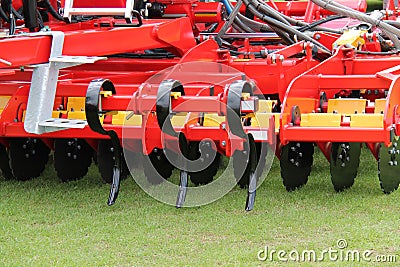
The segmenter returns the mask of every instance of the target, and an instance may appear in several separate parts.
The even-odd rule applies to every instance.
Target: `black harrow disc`
[[[86,175],[91,164],[93,155],[93,149],[88,145],[86,141],[82,139],[73,138],[71,139],[56,139],[54,144],[55,148],[54,155],[54,166],[58,176],[63,182],[66,182],[80,179]]]
[[[236,179],[238,185],[242,188],[248,187],[249,183],[249,179],[251,174],[251,170],[249,162],[249,158],[248,154],[250,150],[246,148],[242,151],[236,150],[233,155],[233,161],[234,175]],[[255,147],[257,158],[257,164],[256,175],[257,179],[259,179],[265,166],[268,149],[267,147],[263,147],[263,144],[259,142],[255,142]],[[248,145],[247,141],[244,146]],[[265,143],[264,146],[268,146]]]
[[[9,150],[10,163],[13,175],[18,180],[25,181],[34,178],[38,177],[44,170],[49,158],[50,149],[39,139],[33,138],[12,138],[9,142],[10,147]]]
[[[387,147],[383,144],[381,144],[379,151],[378,172],[380,183],[381,188],[384,193],[388,194],[392,192],[397,189],[400,183],[400,162],[397,162],[400,158],[399,152],[400,154],[399,146],[400,144],[399,139],[396,135],[393,140],[391,146]]]
[[[335,191],[339,192],[351,187],[354,183],[354,180],[356,176],[360,161],[361,143],[350,142],[338,143],[334,142],[336,143],[332,143],[331,149],[330,160],[330,166],[331,180],[334,187]]]
[[[212,182],[213,178],[216,174],[219,168],[221,158],[220,153],[216,152],[214,159],[211,156],[213,152],[213,149],[209,140],[204,142],[191,142],[189,145],[190,160],[199,160],[207,167],[199,171],[189,173],[189,177],[193,184],[198,185],[207,184]]]
[[[168,160],[165,155],[162,149],[155,148],[148,156],[144,155],[143,160],[143,167],[144,173],[149,183],[156,185],[162,183],[164,179],[168,179],[171,175],[174,167]]]
[[[10,180],[14,178],[10,165],[10,162],[8,153],[5,147],[6,146],[0,145],[0,167],[2,174],[2,175],[5,179],[6,180]]]
[[[111,140],[100,140],[98,144],[97,159],[96,159],[99,171],[103,180],[107,183],[111,184],[113,180],[114,155],[114,149],[112,145]],[[129,172],[126,162],[124,157],[122,155],[121,166],[121,174],[120,179],[124,179],[128,176]]]
[[[283,181],[284,187],[285,185],[287,191],[292,191],[296,189],[301,187],[307,183],[313,161],[313,157],[314,149],[313,143],[305,142],[289,142],[288,144],[282,147],[282,151],[280,161],[281,174]]]

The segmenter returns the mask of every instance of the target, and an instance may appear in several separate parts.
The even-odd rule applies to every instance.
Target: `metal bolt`
[[[337,157],[340,159],[344,158],[343,157],[341,154]]]
[[[67,157],[71,157],[71,153],[69,151],[67,154]]]
[[[392,166],[394,165],[393,161],[389,161],[388,163],[391,167]]]
[[[77,148],[79,151],[81,149],[81,145],[78,145]]]
[[[398,164],[398,162],[396,160],[394,161],[393,162],[393,163],[396,167]]]
[[[221,144],[222,146],[226,146],[226,141],[222,141]]]
[[[341,166],[342,167],[344,168],[346,165],[345,163],[342,163]]]
[[[222,122],[221,127],[224,131],[226,128],[226,124],[224,123],[223,124]]]
[[[29,154],[25,154],[25,158],[29,158]]]
[[[33,143],[36,144],[37,143],[37,139],[33,139]]]
[[[27,147],[26,144],[22,145],[23,150],[24,149],[28,148]]]
[[[350,156],[346,157],[346,161],[349,162],[350,161],[350,157],[348,157]]]
[[[34,151],[33,149],[31,152],[32,155],[35,155],[36,153],[35,149]]]
[[[68,146],[72,146],[73,142],[72,141],[68,141],[67,144]]]
[[[75,160],[77,159],[77,155],[75,153],[73,156],[74,161]]]
[[[296,161],[293,159],[288,160],[292,163],[294,163]]]
[[[297,167],[301,166],[300,165],[298,161],[296,161],[294,165]]]
[[[300,148],[301,144],[300,143],[296,143],[296,146]]]
[[[114,152],[114,147],[111,147],[110,150],[112,152]]]
[[[291,151],[294,151],[292,152],[296,151],[296,147],[291,147]]]
[[[303,156],[303,155],[300,151],[298,154],[299,159],[300,158],[304,157]]]

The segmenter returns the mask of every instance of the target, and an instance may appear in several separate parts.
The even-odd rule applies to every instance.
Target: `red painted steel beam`
[[[63,49],[63,55],[74,56],[102,56],[155,48],[168,48],[177,54],[182,55],[189,49],[196,45],[190,22],[188,18],[181,18],[176,20],[166,21],[149,21],[140,27],[95,28],[87,30],[81,30],[66,32]],[[35,64],[45,63],[49,61],[52,41],[52,36],[17,36],[10,38],[4,38],[0,39],[0,59],[8,62],[14,67]],[[10,66],[1,62],[0,67],[4,68]]]
[[[384,130],[383,128],[369,128],[335,127],[300,127],[285,125],[283,130],[280,134],[281,141],[285,144],[289,141],[321,142],[369,142],[374,143],[383,142],[387,142],[389,138],[389,131]]]

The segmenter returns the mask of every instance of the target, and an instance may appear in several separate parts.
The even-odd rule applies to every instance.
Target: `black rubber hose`
[[[256,31],[263,32],[273,32],[273,30],[269,25],[252,20],[246,17],[241,14],[238,14],[239,19],[251,28]]]
[[[24,19],[22,15],[15,10],[13,6],[12,9],[12,13],[14,14],[15,18],[20,19],[18,20],[23,20]]]
[[[307,31],[305,30],[310,30],[315,27],[328,22],[331,21],[339,19],[346,18],[346,16],[342,15],[334,15],[327,17],[309,24],[301,27],[298,30],[302,32]]]
[[[50,0],[44,0],[45,7],[46,7],[48,11],[54,18],[58,20],[63,21],[64,19],[51,4],[49,1]]]
[[[2,6],[0,6],[0,14],[1,20],[2,18],[5,22],[10,23],[10,19],[4,10]]]
[[[238,18],[237,16],[234,21],[234,25],[235,24],[241,28],[242,30],[243,28],[243,32],[247,32],[251,33],[255,31],[252,29]]]
[[[14,35],[15,33],[16,27],[16,23],[15,18],[12,11],[13,10],[12,1],[13,0],[9,0],[8,3],[8,11],[10,20],[10,24],[9,33],[10,35]]]
[[[44,23],[43,18],[39,10],[38,9],[36,10],[37,14],[37,21],[39,30],[43,28],[44,28]]]
[[[271,12],[273,12],[277,15],[281,16],[283,20],[287,21],[291,24],[295,26],[304,26],[302,27],[309,25],[309,24],[303,21],[300,21],[290,17],[278,12],[274,9],[262,1],[256,0],[257,1],[253,3],[261,13],[271,14]],[[341,31],[328,28],[316,26],[312,28],[316,28],[314,30],[324,31],[336,33],[341,33]]]
[[[273,27],[276,27],[285,32],[289,33],[293,35],[297,35],[299,39],[311,42],[326,52],[330,54],[331,54],[331,51],[323,45],[317,41],[292,27],[282,23],[270,17],[266,16],[258,11],[249,0],[244,0],[244,1],[251,12],[260,19],[268,24]]]
[[[291,25],[287,19],[278,11],[268,5],[263,2],[257,1],[257,5],[255,5],[255,7],[256,9],[265,13],[271,17],[285,24],[290,26]]]
[[[380,20],[375,19],[365,14],[349,8],[345,6],[332,1],[316,0],[311,0],[312,2],[321,7],[328,10],[338,14],[344,15],[370,24],[375,26],[379,28],[388,35],[388,36],[394,43],[396,48],[400,50],[400,42],[397,36],[400,36],[400,30]]]
[[[282,39],[284,43],[289,45],[294,43],[294,40],[290,38],[290,37],[286,32],[281,30],[277,27],[260,23],[252,20],[246,17],[239,13],[237,15],[237,19],[244,23],[246,25],[250,28],[254,28],[257,30],[255,31],[268,32],[272,31],[274,32]]]

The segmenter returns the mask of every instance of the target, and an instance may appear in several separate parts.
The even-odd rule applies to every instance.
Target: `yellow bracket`
[[[374,103],[375,105],[374,109],[374,113],[383,114],[386,104],[386,99],[376,99]]]
[[[141,126],[142,124],[142,115],[138,115],[134,114],[133,116],[127,117],[130,113],[131,112],[123,111],[118,111],[114,113],[112,117],[112,125],[122,125],[137,126]]]
[[[177,127],[184,127],[185,123],[186,125],[187,113],[181,113],[183,114],[179,114],[172,116],[171,121],[172,126]]]
[[[203,126],[208,127],[219,127],[221,123],[225,122],[225,116],[220,116],[216,113],[207,113],[209,114],[205,114],[204,117]]]
[[[376,114],[352,114],[351,116],[350,127],[372,128],[383,128],[383,114],[378,114],[374,113]]]
[[[242,100],[245,100],[249,99],[251,95],[249,94],[251,93],[242,93]]]
[[[85,105],[85,97],[68,97],[67,107],[67,111],[69,111],[73,110],[77,112],[78,111],[84,111]]]
[[[100,91],[100,95],[104,96],[102,97],[107,97],[112,96],[112,91]]]
[[[181,92],[171,92],[171,98],[172,96],[175,100],[179,98],[180,96],[181,98]]]
[[[362,30],[355,30],[351,29],[351,30],[344,31],[344,33],[333,43],[333,47],[335,47],[343,45],[350,45],[356,48],[359,48],[360,46],[365,44],[365,41],[361,36],[368,31]]]
[[[349,115],[357,113],[361,113],[365,112],[366,105],[367,101],[366,99],[344,98],[341,98],[337,99],[329,99],[328,102],[328,113],[340,113],[343,115]]]
[[[339,114],[327,113],[310,113],[306,114],[301,114],[301,119],[300,126],[307,127],[340,127],[341,119],[341,115]]]
[[[267,113],[272,112],[273,105],[277,103],[277,100],[259,100],[258,108],[257,112]]]

